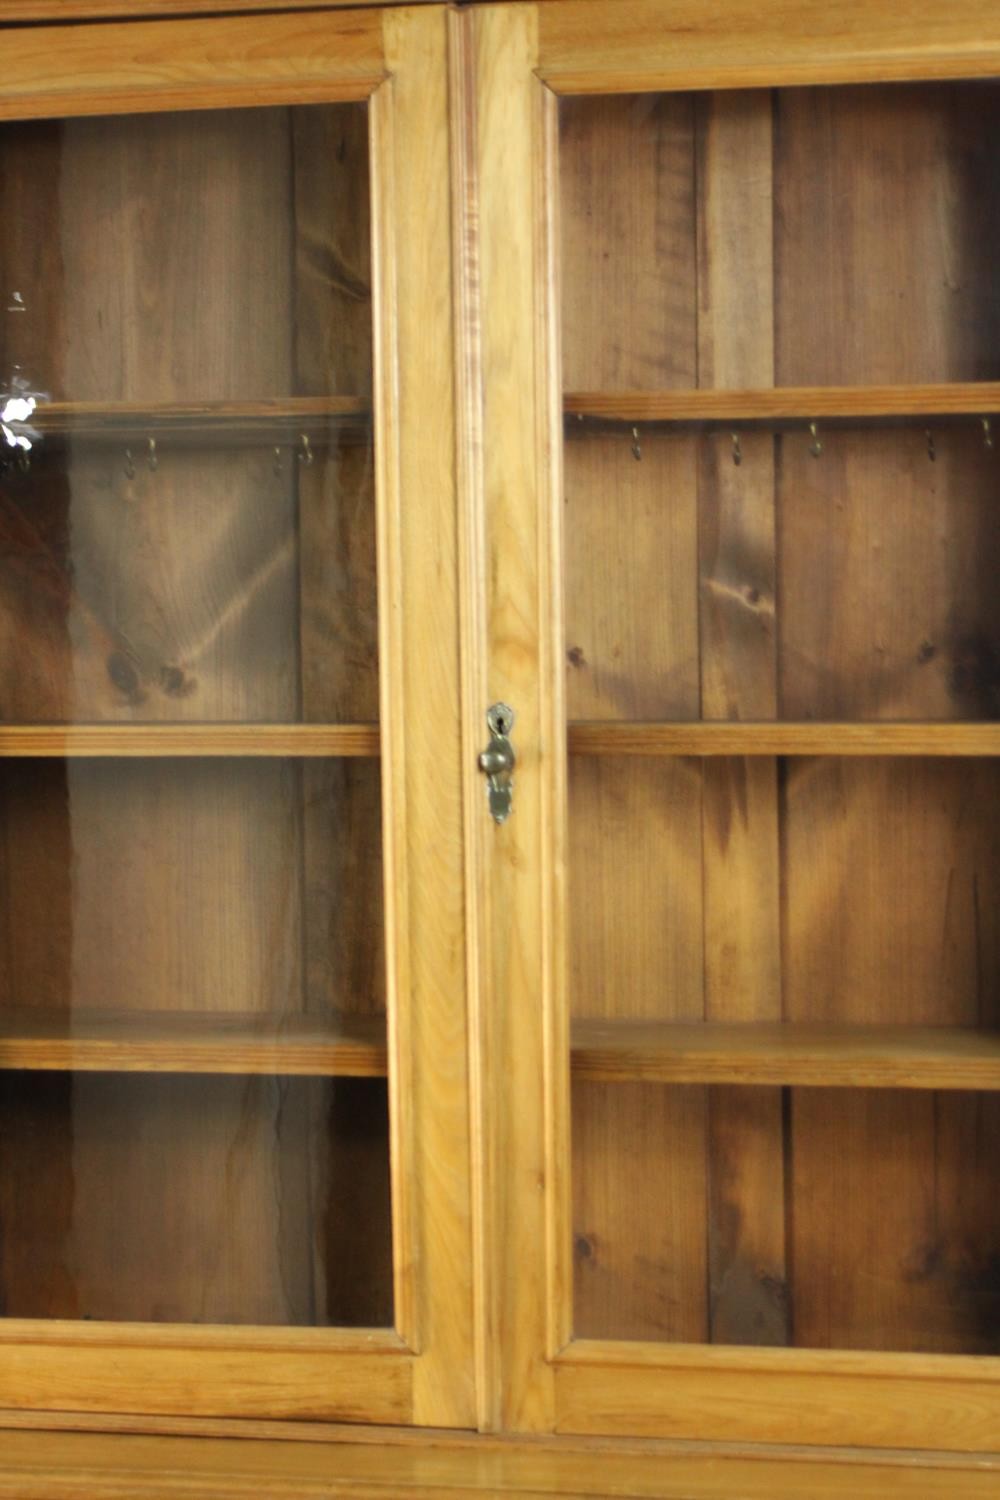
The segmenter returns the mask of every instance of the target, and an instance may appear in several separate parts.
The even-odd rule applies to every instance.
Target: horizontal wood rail
[[[846,755],[851,756],[1000,756],[1000,723],[906,722],[833,723],[704,721],[665,722],[595,721],[568,725],[568,749],[574,755],[700,756]],[[376,724],[109,724],[0,726],[0,758],[343,757],[376,757],[380,751],[380,730]]]
[[[899,423],[908,424],[934,419],[980,418],[1000,413],[1000,381],[917,385],[765,388],[742,390],[690,389],[613,392],[570,392],[564,396],[564,413],[585,428],[587,420],[612,424],[669,423],[741,425],[787,423],[807,429],[809,421]]]
[[[628,1020],[578,1020],[572,1026],[573,1079],[600,1082],[651,1082],[747,1085],[988,1090],[1000,1090],[1000,1033],[967,1028],[756,1023],[734,1024]]]
[[[88,1071],[384,1077],[387,1072],[385,1017],[246,1014],[231,1013],[53,1010],[0,1007],[0,1068],[57,1071]]]
[[[1000,756],[1000,723],[908,722],[823,723],[706,721],[700,722],[593,722],[570,724],[568,732],[569,753],[578,755],[707,756],[839,755],[844,756]]]
[[[379,727],[372,724],[344,724],[338,725],[217,723],[213,724],[133,724],[0,726],[0,758],[21,757],[310,757],[362,757],[379,755]]]
[[[71,439],[95,444],[142,443],[145,439],[174,440],[185,445],[254,446],[294,441],[305,431],[313,448],[335,438],[370,433],[371,398],[351,394],[346,396],[273,398],[254,402],[226,401],[183,403],[148,403],[40,402],[25,419],[7,422],[12,432],[38,438]]]

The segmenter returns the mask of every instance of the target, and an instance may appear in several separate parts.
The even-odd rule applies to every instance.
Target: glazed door
[[[994,252],[1000,215],[1000,39],[995,8],[971,0],[885,16],[881,8],[642,0],[627,6],[567,2],[486,7],[471,20],[477,85],[478,281],[483,295],[481,492],[485,521],[482,701],[504,700],[516,712],[514,814],[481,832],[492,1032],[484,1049],[503,1126],[493,1314],[506,1364],[495,1385],[493,1420],[566,1432],[974,1448],[995,1446],[1000,1404],[1000,1237],[995,1176],[1000,1078],[1000,879],[997,537],[1000,281]]]
[[[7,31],[0,94],[0,723],[3,913],[0,968],[0,1409],[469,1424],[473,1414],[455,572],[446,13],[420,10]]]

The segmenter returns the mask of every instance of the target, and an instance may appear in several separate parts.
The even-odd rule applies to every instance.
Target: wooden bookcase
[[[30,1500],[31,1446],[64,1429],[45,1485],[86,1462],[103,1498],[124,1474],[146,1495],[172,1443],[186,1472],[236,1493],[414,1493],[652,1494],[669,1459],[679,1494],[695,1493],[698,1446],[748,1493],[831,1494],[851,1466],[857,1494],[880,1494],[878,1464],[983,1494],[1000,1470],[1000,917],[1000,18],[987,0],[912,5],[604,0],[350,6],[162,5],[80,3],[56,26],[49,0],[27,0],[0,20],[0,531],[0,1494]],[[513,708],[513,813],[495,823],[478,764],[491,703]]]

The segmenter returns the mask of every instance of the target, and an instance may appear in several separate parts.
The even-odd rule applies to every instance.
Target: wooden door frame
[[[449,14],[444,6],[422,4],[414,8],[24,28],[5,32],[0,118],[8,120],[169,110],[369,100],[373,226],[373,308],[385,886],[387,937],[395,1330],[229,1328],[5,1320],[0,1326],[0,1408],[65,1413],[135,1413],[165,1417],[280,1417],[457,1427],[474,1423],[474,1386],[459,671],[453,342],[449,336],[452,303],[449,105]]]
[[[489,1142],[478,1210],[487,1247],[479,1315],[491,1354],[481,1367],[481,1422],[494,1429],[647,1437],[848,1444],[974,1450],[995,1449],[1000,1425],[1000,1359],[573,1340],[566,933],[566,726],[563,699],[561,480],[562,424],[557,279],[557,112],[559,96],[863,81],[970,78],[1000,75],[1000,18],[990,0],[930,0],[896,9],[857,0],[832,8],[820,0],[770,7],[753,0],[727,0],[721,9],[693,0],[542,0],[482,5],[463,15],[466,125],[464,279],[479,290],[479,318],[465,317],[463,422],[471,461],[466,473],[465,585],[468,719],[499,697],[517,710],[515,814],[503,828],[487,827],[481,815],[471,832],[477,863],[474,964],[479,1062],[473,1064],[480,1132]]]

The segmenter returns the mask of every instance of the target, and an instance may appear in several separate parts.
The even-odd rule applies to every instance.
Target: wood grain
[[[124,1489],[143,1500],[175,1500],[195,1487],[206,1500],[226,1500],[265,1493],[279,1500],[344,1500],[362,1490],[377,1496],[413,1496],[415,1500],[439,1500],[448,1493],[495,1496],[500,1485],[508,1495],[598,1497],[612,1493],[636,1500],[729,1500],[735,1493],[749,1500],[827,1500],[847,1487],[862,1500],[942,1500],[960,1493],[971,1500],[992,1495],[996,1482],[996,1463],[985,1455],[940,1455],[773,1448],[757,1453],[723,1442],[700,1447],[679,1442],[619,1445],[601,1439],[537,1439],[533,1442],[459,1434],[408,1435],[401,1428],[330,1434],[326,1441],[308,1440],[318,1423],[297,1423],[248,1443],[233,1437],[135,1436],[124,1438],[95,1433],[8,1432],[0,1476],[3,1500],[77,1500],[84,1491],[96,1500],[117,1500]]]
[[[340,1017],[241,1015],[231,1012],[156,1012],[17,1009],[6,1005],[0,1008],[0,1068],[56,1071],[139,1072],[385,1077],[387,1069],[384,1018],[346,1016]]]
[[[301,846],[301,785],[298,765],[280,760],[104,761],[10,761],[3,779],[3,859],[7,896],[3,949],[5,972],[3,1004],[61,1010],[80,1008],[298,1013],[302,1010],[301,899],[299,865]],[[44,926],[36,921],[40,901],[48,914]]]
[[[806,431],[810,420],[826,418],[836,421],[897,419],[908,422],[926,416],[954,417],[996,414],[1000,409],[1000,382],[982,379],[933,384],[915,384],[912,380],[879,386],[870,383],[774,386],[773,375],[767,384],[763,370],[757,377],[760,384],[744,390],[740,377],[723,364],[712,372],[717,388],[675,389],[590,390],[570,389],[563,399],[566,416],[578,419],[567,424],[567,434],[589,430],[582,419],[590,418],[622,423],[670,422],[703,424],[794,423]]]
[[[495,1124],[487,1187],[494,1236],[484,1255],[495,1335],[495,1368],[501,1379],[490,1418],[504,1430],[551,1431],[552,1372],[546,1356],[568,1338],[571,1288],[571,1214],[566,1155],[569,1132],[569,1051],[562,1043],[565,956],[559,926],[566,873],[563,743],[559,473],[555,439],[559,383],[554,291],[555,107],[535,79],[537,12],[535,6],[499,5],[470,10],[471,50],[476,90],[470,171],[461,229],[473,236],[481,324],[480,381],[473,397],[481,418],[471,491],[473,524],[483,527],[482,565],[472,584],[484,586],[486,703],[499,699],[518,705],[518,811],[501,829],[487,823],[479,848],[486,851],[484,919],[488,926],[486,987],[476,1009],[490,1020],[476,1035],[479,1101]],[[483,702],[467,707],[478,736]],[[482,641],[466,634],[463,647],[474,654]],[[488,818],[480,788],[479,818]]]
[[[384,1085],[368,1080],[338,1081],[130,1074],[5,1073],[0,1080],[3,1102],[3,1311],[8,1318],[80,1319],[101,1321],[307,1325],[328,1320],[326,1303],[313,1282],[312,1240],[318,1219],[328,1225],[323,1273],[336,1274],[337,1255],[351,1256],[353,1241],[366,1226],[341,1198],[341,1181],[350,1171],[333,1114],[322,1134],[313,1132],[313,1114],[323,1095],[322,1113],[336,1107],[337,1090],[382,1090],[381,1153],[387,1159]],[[368,1327],[383,1321],[385,1308],[368,1277],[359,1279],[353,1308],[337,1307],[340,1319]],[[372,1261],[388,1286],[389,1242],[385,1236]],[[365,1095],[357,1092],[353,1108],[360,1114]]]
[[[779,496],[781,523],[780,711],[789,719],[970,721],[1000,718],[1000,607],[993,584],[1000,555],[992,514],[999,479],[996,458],[977,438],[950,430],[934,434],[935,460],[930,462],[923,433],[828,435],[821,461],[813,461],[804,445],[780,443]]]
[[[37,725],[0,725],[0,758],[165,758],[242,757],[278,758],[378,757],[380,738],[377,724],[223,724]]]
[[[1000,1246],[1000,1222],[993,1185],[992,1147],[1000,1111],[993,1095],[865,1092],[851,1096],[820,1089],[794,1092],[791,1122],[791,1171],[795,1208],[791,1246],[796,1270],[795,1341],[801,1346],[994,1355],[1000,1352],[1000,1295],[995,1272]]]
[[[1000,730],[992,723],[946,722],[792,722],[788,723],[720,721],[670,723],[587,722],[569,725],[569,749],[573,755],[584,756],[812,757],[826,755],[842,757],[993,757],[1000,753]]]
[[[830,83],[897,79],[990,77],[1000,72],[1000,29],[991,0],[958,0],[945,9],[924,2],[890,11],[872,7],[869,0],[848,0],[833,13],[821,0],[799,0],[763,14],[755,0],[728,0],[724,15],[706,12],[698,0],[631,0],[609,12],[585,0],[564,0],[539,7],[539,39],[535,61],[540,77],[559,94],[611,94],[659,90],[760,87],[777,84]]]
[[[710,1349],[686,1351],[669,1346],[582,1343],[567,1350],[556,1375],[560,1432],[687,1438],[696,1436],[703,1441],[761,1441],[788,1436],[788,1412],[794,1410],[796,1439],[817,1444],[928,1449],[943,1443],[966,1452],[994,1453],[998,1404],[996,1361],[968,1359],[960,1371],[953,1360],[941,1359],[931,1368],[928,1356],[898,1356],[890,1367],[877,1367],[870,1357],[856,1356],[846,1369],[843,1355],[829,1355],[829,1363],[797,1362],[791,1357],[807,1351]],[[848,1480],[842,1472],[837,1479],[840,1494]]]
[[[628,443],[596,439],[567,445],[565,453],[566,699],[569,718],[595,720],[692,718],[697,714],[699,669],[697,599],[697,558],[698,536],[696,454],[689,440],[657,435],[643,440],[641,461],[636,462]]]
[[[99,1413],[128,1407],[166,1416],[242,1417],[255,1415],[309,1422],[316,1418],[347,1422],[411,1422],[413,1355],[406,1349],[371,1347],[371,1336],[356,1338],[346,1349],[336,1332],[308,1347],[284,1347],[281,1332],[252,1330],[252,1346],[217,1346],[210,1337],[213,1330],[188,1330],[181,1345],[158,1347],[148,1325],[140,1325],[141,1341],[128,1342],[122,1325],[116,1325],[113,1360],[107,1343],[92,1344],[63,1337],[56,1346],[32,1338],[22,1322],[20,1338],[5,1340],[0,1385],[6,1406],[56,1413],[69,1402],[74,1409]]]
[[[383,19],[386,60],[394,81],[372,101],[376,482],[386,924],[387,935],[394,1282],[396,1329],[421,1353],[413,1376],[413,1420],[426,1425],[471,1426],[475,1421],[467,992],[461,688],[455,396],[455,366],[448,68],[448,16],[444,7],[386,10]]]
[[[570,768],[570,990],[574,1018],[660,1017],[670,1012],[676,1020],[700,1020],[704,1009],[701,784],[698,768],[685,761],[620,761],[609,759],[573,761]],[[578,1336],[609,1337],[628,1329],[628,1337],[699,1338],[705,1333],[705,1099],[696,1091],[682,1099],[650,1088],[618,1089],[591,1084],[574,1088],[574,1157],[575,1332]]]
[[[995,83],[913,85],[891,88],[791,89],[776,93],[775,224],[776,303],[775,380],[781,385],[996,380],[999,374],[1000,294],[988,248],[1000,229],[1000,195],[995,166],[1000,129],[1000,91]]]
[[[220,14],[236,10],[241,12],[295,10],[347,8],[359,9],[365,6],[388,4],[393,0],[6,0],[1,24],[13,24],[26,21],[58,21],[110,17],[120,17],[133,21],[142,18],[210,12]],[[436,3],[436,0],[410,0],[415,4]]]
[[[265,15],[99,23],[66,30],[42,26],[8,30],[4,35],[5,76],[0,99],[0,117],[17,119],[207,109],[366,99],[386,76],[381,17],[377,10],[359,10],[312,16]]]
[[[628,98],[561,100],[559,108],[560,150],[559,154],[563,383],[566,390],[629,391],[638,387],[687,387],[694,384],[696,343],[694,201],[691,167],[694,137],[694,106],[690,97],[661,96],[638,101]]]
[[[1000,970],[1000,931],[994,918],[998,836],[996,801],[998,768],[994,761],[852,760],[831,758],[790,764],[783,789],[783,870],[786,898],[783,926],[784,1014],[788,1021],[930,1025],[994,1025],[997,1019],[996,976]]]
[[[690,386],[698,373],[694,175],[695,109],[691,98],[562,100],[559,107],[559,154],[563,383],[569,387]],[[699,703],[696,450],[689,439],[654,436],[637,445],[599,439],[565,446],[566,705],[570,718],[696,717]],[[665,1002],[679,1018],[701,1017],[704,1004],[702,943],[701,786],[697,769],[671,764],[608,759],[571,764],[569,791],[569,985],[572,1016],[651,1015]],[[573,1088],[574,1334],[701,1339],[706,1332],[705,1099],[698,1090],[676,1096],[644,1088],[610,1090],[590,1084]]]
[[[770,96],[753,91],[698,98],[695,160],[699,385],[710,386],[773,385],[774,279],[772,209],[772,112]],[[772,445],[766,438],[747,436],[742,466],[733,464],[730,442],[711,438],[698,443],[700,716],[707,719],[772,718],[777,709],[774,467]],[[756,759],[712,759],[702,765],[702,839],[704,928],[705,1016],[708,1021],[775,1021],[781,1013],[778,805],[775,763]],[[781,1099],[777,1091],[713,1089],[708,1096],[707,1134],[709,1283],[709,1336],[714,1343],[784,1344],[788,1334]]]
[[[873,1023],[766,1022],[762,1021],[688,1023],[671,1020],[577,1020],[573,1026],[573,1077],[592,1082],[651,1082],[864,1088],[990,1090],[1000,1087],[1000,1034],[975,1027],[880,1025]]]
[[[341,440],[344,434],[369,433],[370,399],[363,395],[279,396],[253,401],[228,400],[176,401],[40,401],[26,422],[9,424],[16,433],[32,427],[46,439],[71,438],[101,444],[137,443],[137,457],[145,456],[145,440],[149,435],[189,445],[196,443],[232,445],[297,443],[301,430],[307,427],[312,447],[322,447],[326,441]]]
[[[708,1187],[706,1149],[707,1103],[704,1089],[631,1083],[608,1086],[602,1081],[574,1082],[572,1133],[574,1156],[574,1277],[575,1333],[582,1338],[658,1339],[700,1343],[709,1337],[707,1301],[708,1257],[705,1204]]]

